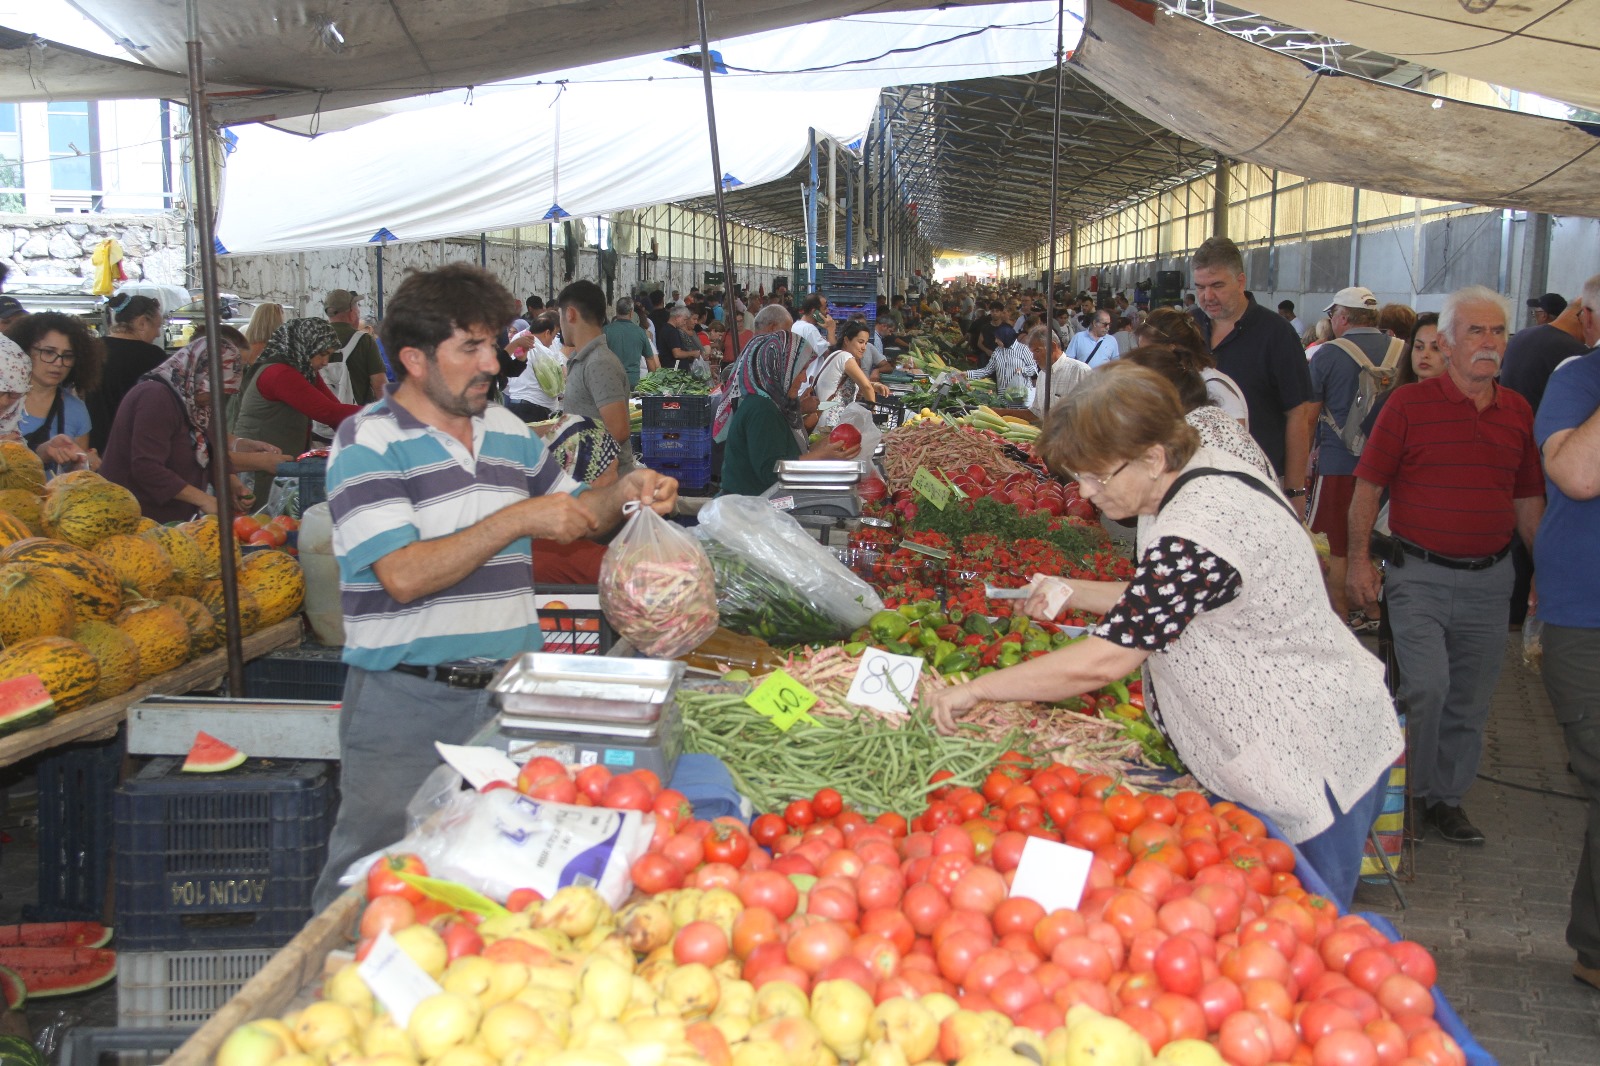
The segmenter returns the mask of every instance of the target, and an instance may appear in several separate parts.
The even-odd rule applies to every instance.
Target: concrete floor
[[[1564,745],[1539,679],[1520,663],[1520,636],[1512,633],[1494,701],[1480,780],[1464,805],[1489,838],[1485,847],[1458,847],[1429,836],[1415,850],[1411,880],[1403,885],[1411,906],[1402,910],[1386,885],[1362,885],[1357,908],[1383,914],[1437,955],[1441,986],[1478,1040],[1506,1066],[1595,1066],[1600,1063],[1600,994],[1569,976],[1573,957],[1564,940],[1570,887],[1578,859],[1583,813],[1576,781],[1567,772]],[[11,839],[0,846],[0,921],[13,922],[36,893],[37,850],[28,810],[14,804],[0,819]],[[96,992],[30,1003],[27,1016],[36,1033],[51,1025],[114,1026],[117,996],[110,986]],[[24,772],[13,772],[0,783],[18,797],[32,785]]]

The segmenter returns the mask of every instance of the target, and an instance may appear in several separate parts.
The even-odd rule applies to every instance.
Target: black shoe
[[[1429,819],[1444,840],[1452,843],[1476,845],[1485,843],[1485,835],[1472,824],[1461,807],[1436,802],[1428,808]]]

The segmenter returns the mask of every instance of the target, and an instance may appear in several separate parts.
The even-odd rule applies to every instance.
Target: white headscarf
[[[31,361],[21,348],[4,335],[0,335],[0,393],[11,392],[19,394],[15,402],[8,407],[0,409],[0,434],[16,432],[23,414],[23,400],[30,387]]]

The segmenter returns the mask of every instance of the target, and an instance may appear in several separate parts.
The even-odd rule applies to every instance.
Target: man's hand
[[[599,531],[598,519],[581,500],[562,492],[530,499],[519,505],[525,509],[527,519],[525,526],[528,535],[565,544]]]
[[[1349,557],[1346,584],[1349,603],[1368,614],[1377,614],[1382,586],[1382,576],[1369,557],[1353,554]]]
[[[633,500],[663,516],[672,513],[677,499],[677,483],[675,479],[644,467],[639,467],[632,471],[621,480],[620,484],[624,500]]]
[[[242,438],[235,438],[230,451],[245,453],[278,453],[279,449],[273,444]]]

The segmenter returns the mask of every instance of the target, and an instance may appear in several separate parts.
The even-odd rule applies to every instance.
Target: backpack
[[[1397,338],[1391,338],[1382,363],[1375,365],[1358,345],[1342,337],[1328,342],[1346,352],[1360,367],[1356,395],[1348,412],[1346,422],[1342,426],[1335,422],[1325,405],[1319,420],[1332,428],[1348,451],[1354,456],[1361,456],[1367,437],[1362,427],[1375,404],[1394,387],[1398,378],[1400,359],[1406,348],[1406,342]]]

